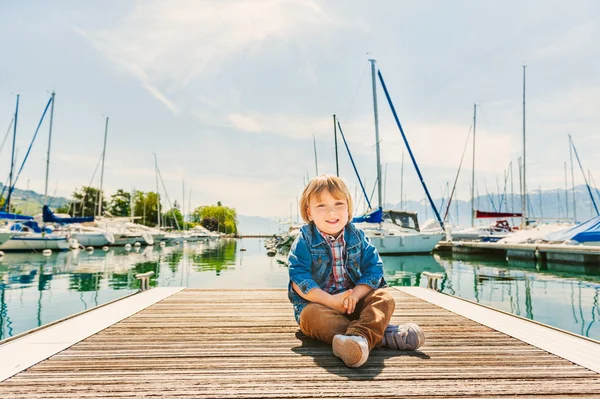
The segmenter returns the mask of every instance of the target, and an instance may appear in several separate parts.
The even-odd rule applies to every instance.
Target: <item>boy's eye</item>
[[[326,206],[324,204],[320,204],[316,206],[318,207],[316,208],[322,208]]]
[[[343,206],[346,204],[343,202],[339,202],[334,205],[338,206]]]

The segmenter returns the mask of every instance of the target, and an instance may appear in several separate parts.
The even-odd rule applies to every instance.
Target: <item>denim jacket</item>
[[[293,290],[292,282],[296,283],[305,295],[314,288],[322,288],[332,271],[333,256],[329,244],[323,239],[313,222],[302,227],[298,236],[292,245],[288,258],[290,282],[288,286],[288,297],[294,308],[295,319],[299,323],[300,313],[310,302],[304,299]],[[376,249],[362,230],[356,228],[353,224],[349,223],[344,229],[344,237],[346,244],[344,260],[347,272],[353,286],[361,284],[367,285],[375,289],[386,286],[386,282],[383,278],[383,263]]]

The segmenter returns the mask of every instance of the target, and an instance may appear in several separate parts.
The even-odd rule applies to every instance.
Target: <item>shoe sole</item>
[[[348,367],[355,368],[362,366],[368,359],[368,351],[365,356],[363,353],[359,343],[350,339],[341,339],[336,336],[333,340],[332,346],[334,355],[342,360]],[[361,353],[361,357],[357,362],[349,364],[344,357],[350,357],[350,352],[354,352]]]

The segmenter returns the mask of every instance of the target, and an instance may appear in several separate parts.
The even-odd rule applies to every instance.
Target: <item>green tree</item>
[[[215,229],[211,230],[210,226],[212,227],[213,223],[209,223],[210,219],[216,219],[217,223],[216,230],[228,234],[237,234],[237,213],[235,208],[230,208],[222,205],[220,201],[218,201],[216,206],[201,206],[195,209],[192,214],[191,217],[192,222],[201,224],[204,219],[208,226],[204,226],[213,232]]]
[[[180,211],[175,208],[173,208],[167,212],[163,214],[164,225],[170,227],[174,229],[183,229],[183,217]]]
[[[4,197],[0,197],[0,210],[4,208],[6,200]],[[11,203],[9,209],[5,210],[7,212],[12,213],[16,213],[15,210],[15,206]]]
[[[82,186],[80,190],[75,190],[73,194],[73,201],[69,206],[67,213],[73,216],[93,216],[97,214],[99,195],[98,196],[99,190],[93,187]],[[101,213],[103,213],[106,208],[107,204],[102,195],[102,200]]]
[[[160,197],[154,192],[148,192],[136,191],[133,198],[134,208],[134,213],[137,218],[134,222],[148,226],[156,226],[158,222],[158,201]]]
[[[131,195],[129,192],[125,192],[123,189],[119,189],[116,193],[112,195],[109,205],[108,210],[113,216],[117,216],[122,217],[129,216],[131,212],[130,201],[131,203]]]

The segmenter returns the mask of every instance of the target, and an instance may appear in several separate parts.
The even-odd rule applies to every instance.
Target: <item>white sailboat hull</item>
[[[111,245],[114,241],[114,237],[112,233],[102,233],[76,233],[72,234],[73,238],[77,239],[80,245],[87,247],[87,246],[100,247],[107,245]]]
[[[371,240],[371,241],[381,255],[392,254],[407,254],[430,253],[441,239],[443,238],[443,234],[440,233],[436,234],[425,233],[407,234],[381,235],[376,232],[365,231],[365,233]]]
[[[4,233],[5,232],[0,232],[0,246],[7,241],[12,237],[12,234],[8,232]]]
[[[36,234],[20,236],[14,236],[1,245],[0,246],[0,250],[5,251],[38,251],[46,249],[50,249],[54,251],[61,251],[68,250],[70,246],[69,240],[63,236],[58,236],[46,235],[44,236]]]

